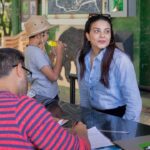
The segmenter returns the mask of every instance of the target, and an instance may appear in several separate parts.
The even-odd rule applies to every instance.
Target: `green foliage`
[[[114,4],[113,9],[117,11],[123,11],[123,0],[114,0]]]
[[[24,1],[24,3],[22,5],[22,13],[24,14],[28,14],[29,10],[28,3],[28,1]]]
[[[13,0],[0,0],[0,11],[1,9],[0,14],[0,27],[1,31],[5,37],[5,35],[10,35],[11,33],[11,15],[10,17],[11,13],[11,1]]]

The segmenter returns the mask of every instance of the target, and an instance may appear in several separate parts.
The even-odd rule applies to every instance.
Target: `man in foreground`
[[[74,135],[70,133],[66,130],[61,127],[53,118],[51,114],[45,109],[43,105],[40,104],[35,100],[26,96],[25,95],[27,91],[27,73],[32,74],[29,70],[24,67],[24,57],[21,52],[17,50],[9,48],[1,48],[0,51],[0,149],[7,150],[20,149],[24,150],[31,149],[43,149],[41,150],[48,149],[46,150],[55,149],[66,149],[64,150],[71,149],[90,149],[90,146],[87,135],[87,131],[85,125],[80,122],[75,126],[74,130],[76,134]]]

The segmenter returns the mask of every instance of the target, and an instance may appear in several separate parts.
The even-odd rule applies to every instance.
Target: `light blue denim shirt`
[[[78,73],[78,77],[80,96],[80,104],[81,106],[90,108],[94,107],[94,108],[103,110],[106,109],[111,109],[116,108],[120,106],[126,105],[126,111],[124,116],[122,117],[125,119],[131,120],[138,121],[140,116],[142,105],[141,99],[138,87],[135,73],[133,65],[128,56],[124,53],[117,49],[115,49],[113,59],[110,66],[109,73],[109,88],[107,88],[100,82],[101,68],[101,63],[105,50],[101,51],[94,59],[92,69],[91,67],[90,60],[90,56],[91,50],[85,57],[85,63],[86,69],[84,75],[84,76],[80,81],[80,67],[78,61],[77,63]]]
[[[32,76],[29,80],[31,84],[31,86],[28,92],[28,96],[32,97],[31,94],[34,95],[32,96],[38,95],[53,99],[56,95],[58,95],[59,90],[58,85],[56,81],[52,82],[41,72],[41,68],[45,66],[51,66],[51,62],[47,54],[40,49],[40,48],[33,46],[29,45],[25,50],[24,54],[25,56],[25,64],[28,69],[32,72]]]

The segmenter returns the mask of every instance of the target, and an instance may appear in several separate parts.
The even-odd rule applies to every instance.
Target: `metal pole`
[[[75,80],[77,79],[77,75],[75,74],[69,74],[70,82],[70,102],[71,104],[75,104]]]

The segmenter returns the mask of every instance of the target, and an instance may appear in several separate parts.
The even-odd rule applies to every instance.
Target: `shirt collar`
[[[97,60],[101,61],[106,50],[106,48],[105,48],[102,50],[101,51],[95,58],[95,59],[99,59]],[[87,55],[85,57],[85,61],[86,59],[89,63],[90,60],[90,57],[92,49],[91,49]]]
[[[96,56],[96,60],[97,58],[100,62],[101,61],[106,50],[106,48],[100,51],[100,53]]]
[[[102,50],[101,50],[99,54],[94,58],[99,60],[100,61],[101,61],[106,50],[106,48]],[[87,55],[88,59],[90,59],[90,55],[92,50],[92,48],[89,53]]]

